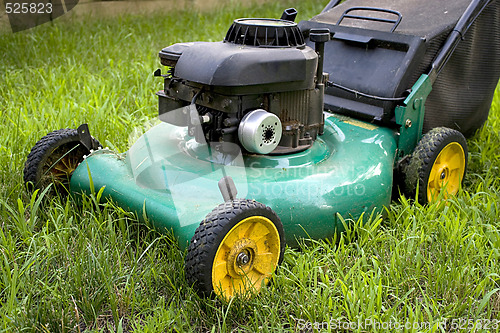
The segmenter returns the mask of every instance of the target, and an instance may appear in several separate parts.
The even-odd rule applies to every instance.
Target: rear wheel
[[[215,208],[204,220],[196,230],[188,249],[185,268],[188,281],[196,286],[202,294],[207,295],[213,293],[222,298],[228,300],[237,295],[245,297],[257,292],[268,282],[271,276],[283,258],[285,246],[282,223],[274,211],[268,207],[256,201],[243,199],[236,199],[224,203]]]
[[[405,170],[405,183],[408,194],[415,195],[418,185],[418,201],[423,204],[456,195],[465,176],[467,165],[467,159],[468,153],[466,140],[462,134],[456,130],[443,127],[439,127],[433,129],[424,135],[418,144],[413,153],[409,163]]]
[[[48,134],[38,141],[31,150],[27,158],[24,168],[24,181],[31,186],[32,189],[39,188],[43,189],[52,183],[56,191],[62,194],[68,193],[70,177],[76,168],[90,152],[80,141],[79,135],[77,129],[61,129]],[[96,139],[92,138],[93,143],[96,147],[101,145]]]

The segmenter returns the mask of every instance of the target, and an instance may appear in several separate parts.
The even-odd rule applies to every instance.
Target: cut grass
[[[491,320],[500,319],[500,273],[498,261],[500,256],[500,93],[498,88],[488,122],[468,143],[470,151],[469,171],[463,191],[446,206],[435,205],[423,206],[402,198],[387,208],[387,219],[373,216],[367,224],[352,221],[336,240],[306,242],[298,249],[287,249],[284,262],[270,286],[255,298],[227,303],[198,297],[185,280],[183,266],[184,253],[177,248],[170,235],[163,235],[138,222],[135,217],[110,203],[102,203],[97,193],[76,204],[72,199],[29,196],[22,185],[22,168],[30,147],[47,132],[88,122],[92,133],[105,145],[124,152],[128,147],[128,135],[156,115],[156,91],[163,83],[151,75],[158,66],[157,51],[175,42],[198,40],[220,40],[234,17],[278,17],[284,8],[296,6],[302,20],[320,11],[325,1],[304,2],[279,1],[262,7],[244,8],[238,4],[210,14],[184,12],[148,17],[127,16],[110,20],[90,18],[81,22],[47,24],[26,32],[0,34],[0,49],[5,50],[0,68],[1,130],[0,268],[0,331],[133,331],[137,332],[186,331],[273,331],[321,328],[334,331],[339,326],[357,331],[386,331],[388,323],[412,324],[408,331],[441,331],[458,326],[469,327],[469,318],[493,328]]]

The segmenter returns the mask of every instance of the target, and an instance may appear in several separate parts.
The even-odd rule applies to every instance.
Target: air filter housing
[[[304,39],[302,34],[296,23],[291,21],[276,19],[247,19],[238,19],[233,22],[226,35],[224,42],[236,44],[268,48],[273,47],[305,47]]]

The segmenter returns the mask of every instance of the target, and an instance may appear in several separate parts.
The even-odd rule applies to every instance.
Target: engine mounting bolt
[[[245,265],[249,263],[250,259],[250,257],[247,251],[243,251],[239,253],[236,258],[236,262],[240,267]]]
[[[408,118],[405,122],[405,126],[406,128],[410,128],[412,125],[412,121],[409,119]]]

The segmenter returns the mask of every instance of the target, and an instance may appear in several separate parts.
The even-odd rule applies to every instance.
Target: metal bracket
[[[154,77],[162,77],[166,78],[170,76],[168,75],[166,75],[162,74],[162,73],[161,69],[157,69],[153,74]]]
[[[425,74],[423,74],[412,87],[412,91],[408,97],[404,101],[405,106],[397,106],[395,110],[396,122],[400,127],[399,132],[398,149],[399,153],[397,158],[399,159],[412,152],[421,138],[422,134],[426,100],[432,89],[432,85],[429,77]]]
[[[80,143],[88,149],[89,151],[94,149],[94,150],[98,148],[91,136],[90,133],[89,129],[88,124],[85,123],[80,125],[77,129],[77,130],[79,137]]]

